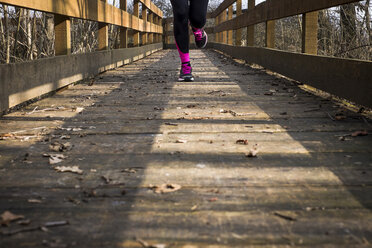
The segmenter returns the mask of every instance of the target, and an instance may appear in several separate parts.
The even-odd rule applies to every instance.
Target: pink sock
[[[181,52],[181,50],[179,48],[177,42],[176,44],[179,54],[181,61],[181,63],[186,63],[190,61],[189,53],[185,53]]]

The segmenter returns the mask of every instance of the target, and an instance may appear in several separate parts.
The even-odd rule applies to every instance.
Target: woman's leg
[[[188,25],[189,19],[189,11],[188,0],[171,0],[172,8],[173,6],[174,22],[174,34],[178,50],[179,50],[182,63],[190,61],[189,56],[189,29]]]
[[[189,15],[190,22],[192,27],[196,29],[200,29],[203,28],[206,23],[207,8],[209,0],[190,0]]]
[[[171,0],[174,16],[174,34],[176,43],[180,57],[181,61],[181,69],[179,79],[179,81],[194,81],[192,74],[192,70],[190,62],[189,51],[189,9],[188,0]]]
[[[195,38],[195,43],[198,48],[203,48],[207,45],[208,37],[206,33],[203,28],[206,23],[207,8],[209,0],[190,0],[189,14],[189,18]]]

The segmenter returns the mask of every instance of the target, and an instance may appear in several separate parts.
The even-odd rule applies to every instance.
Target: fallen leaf
[[[58,142],[54,142],[49,146],[50,150],[57,152],[62,152],[66,151],[71,150],[72,146],[73,145],[69,142],[63,143]]]
[[[186,106],[188,108],[195,108],[197,106],[195,104],[191,104]]]
[[[196,210],[198,206],[196,205],[195,204],[192,208],[191,206],[191,210],[194,211]]]
[[[113,180],[107,176],[102,175],[101,178],[102,179],[104,180],[106,184],[108,184]]]
[[[136,173],[137,171],[136,170],[131,168],[126,168],[128,169],[124,169],[120,172],[132,173]]]
[[[248,145],[248,140],[244,139],[240,139],[236,141],[236,144],[239,144]]]
[[[150,244],[143,240],[139,239],[137,239],[137,243],[138,241],[142,246],[144,248],[166,248],[166,245],[164,244]]]
[[[25,218],[24,217],[23,215],[16,215],[10,212],[10,211],[6,211],[1,214],[2,221],[1,219],[1,225],[6,226],[8,226],[10,222],[21,219]]]
[[[42,201],[38,199],[28,199],[28,202],[31,203],[42,203]]]
[[[80,113],[85,109],[82,107],[77,107],[73,109],[75,110],[74,111],[78,113]]]
[[[53,168],[59,172],[70,172],[79,174],[83,174],[83,170],[79,169],[79,167],[77,166],[58,166]]]
[[[368,132],[364,130],[365,131],[357,131],[352,133],[351,135],[352,137],[363,136],[367,136],[368,134]]]
[[[4,134],[0,134],[0,140],[6,140],[11,138],[15,135],[11,133],[6,133]]]
[[[214,202],[218,200],[218,198],[216,197],[214,197],[207,200],[210,202]]]
[[[257,146],[255,146],[251,149],[250,150],[246,155],[246,157],[257,157],[258,151],[258,150]]]
[[[163,184],[161,185],[154,185],[156,186],[150,185],[149,188],[151,189],[156,193],[160,194],[161,193],[168,193],[176,191],[182,188],[181,187],[181,186],[177,184]]]
[[[17,222],[17,224],[22,225],[28,225],[32,222],[31,221],[30,219],[23,219],[25,220],[21,220]]]
[[[62,154],[43,154],[44,157],[49,157],[49,164],[51,165],[59,163],[63,161],[63,159],[67,158]]]

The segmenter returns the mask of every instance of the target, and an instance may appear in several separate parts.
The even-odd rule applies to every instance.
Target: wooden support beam
[[[254,28],[256,26],[252,25],[249,25],[247,28],[247,46],[254,46],[255,41]],[[255,0],[248,0],[248,10],[251,10],[255,8]]]
[[[165,23],[164,34],[165,34],[164,38],[165,36],[164,40],[165,44],[170,44],[170,35],[167,35],[167,32],[170,31],[170,23]]]
[[[109,44],[108,39],[109,41],[108,34],[108,28],[109,30],[108,24],[104,23],[99,23],[98,26],[98,50],[105,50],[109,49]]]
[[[228,37],[227,44],[232,45],[233,45],[233,30],[229,30],[228,33]],[[231,20],[233,16],[233,5],[230,5],[228,9],[228,20]]]
[[[316,55],[317,54],[318,46],[318,11],[314,11],[316,12],[311,12],[303,14],[302,23],[302,53],[312,54]]]
[[[139,17],[139,2],[138,0],[134,0],[133,5],[133,14],[135,17]],[[139,32],[137,31],[136,30],[133,34],[133,45],[136,46],[134,47],[139,46],[140,41]],[[139,21],[138,18],[137,20]]]
[[[215,35],[215,42],[220,42],[219,36],[219,32],[216,32]],[[215,17],[215,25],[216,27],[219,23],[219,15]]]
[[[128,46],[128,32],[127,28],[121,27],[120,28],[120,48],[127,48]],[[120,0],[120,9],[126,11],[127,11],[127,0]]]
[[[108,24],[106,23],[98,23],[98,50],[106,50],[109,48],[108,39],[109,41],[108,34]],[[101,1],[107,4],[107,0],[99,0]]]
[[[236,32],[235,45],[237,46],[241,46],[242,44],[242,33],[243,29],[237,29]],[[236,3],[236,16],[238,16],[242,14],[242,0],[237,0]]]
[[[54,23],[55,27],[54,26],[55,34],[55,54],[56,56],[61,55],[67,55],[71,54],[71,22],[69,17],[60,15],[55,15],[54,19]]]
[[[225,22],[227,19],[227,10],[224,10],[222,13],[221,19],[221,23]],[[227,42],[227,31],[223,31],[222,34],[222,43],[226,44]]]
[[[264,45],[268,48],[275,48],[275,21],[273,20],[271,20],[266,22],[266,37],[265,42],[266,40],[266,45]]]
[[[142,6],[142,19],[144,22],[144,28],[142,29],[147,30],[147,18],[148,20],[147,8],[143,3]],[[147,32],[143,32],[142,35],[142,45],[146,45],[148,42],[148,34]]]
[[[151,29],[151,31],[148,35],[148,43],[150,44],[154,43],[154,35],[152,31]],[[148,16],[148,17],[149,20],[151,27],[154,22],[154,15],[151,11]]]

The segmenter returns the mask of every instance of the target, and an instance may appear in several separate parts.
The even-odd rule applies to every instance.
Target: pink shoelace
[[[191,67],[188,63],[184,63],[183,65],[182,63],[182,70],[183,74],[190,74],[191,72]]]
[[[198,41],[202,40],[203,36],[203,29],[197,29],[193,32],[194,34],[197,41]]]

